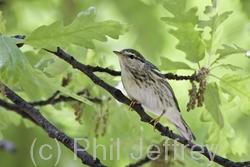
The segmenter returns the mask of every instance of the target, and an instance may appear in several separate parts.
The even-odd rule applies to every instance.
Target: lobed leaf
[[[228,15],[232,14],[232,11],[222,13],[221,15],[218,15],[218,2],[217,0],[213,0],[212,2],[212,6],[206,6],[206,8],[204,12],[210,19],[208,20],[200,20],[198,23],[198,28],[200,28],[205,29],[203,28],[208,27],[211,29],[210,33],[211,37],[207,40],[204,40],[206,44],[206,50],[209,56],[217,54],[216,53],[217,49],[221,46],[221,42],[222,26],[219,26],[230,16]],[[214,61],[211,65],[215,63]]]
[[[205,9],[204,14],[205,14],[209,16],[213,16],[218,13],[218,11],[219,1],[217,0],[211,0],[212,6],[206,6]]]
[[[222,64],[218,65],[218,67],[232,70],[233,71],[242,70],[242,68],[238,66],[235,66],[231,64]]]
[[[231,13],[232,15],[232,11],[222,13],[221,15],[218,15],[217,9],[218,7],[217,1],[212,1],[212,6],[206,6],[206,8],[204,12],[206,15],[210,17],[210,19],[208,20],[200,20],[198,23],[198,28],[202,28],[204,29],[206,27],[212,28],[211,29],[210,33],[211,37],[209,40],[205,40],[206,44],[206,49],[209,54],[209,55],[213,55],[217,52],[216,51],[221,44],[221,39],[222,29],[220,25],[228,18]]]
[[[179,40],[179,42],[176,47],[178,49],[182,51],[186,54],[186,59],[194,63],[197,63],[205,57],[205,46],[202,39],[202,31],[196,31],[195,28],[198,21],[198,16],[196,15],[197,11],[197,7],[190,8],[186,13],[185,9],[187,4],[187,0],[169,0],[164,3],[164,8],[171,13],[175,17],[165,17],[161,18],[164,22],[168,24],[177,28],[178,29],[170,29],[169,32],[171,34]]]
[[[223,46],[223,49],[218,49],[216,52],[216,54],[219,54],[219,57],[211,64],[217,63],[219,60],[224,59],[230,55],[234,54],[247,53],[247,50],[244,49],[240,47],[235,44],[234,45],[235,47],[230,46],[225,44],[221,45]]]
[[[243,78],[240,74],[225,74],[220,80],[220,85],[224,93],[226,93],[230,95],[231,97],[229,100],[237,96],[240,98],[241,102],[241,109],[243,113],[248,114],[250,113],[250,107],[249,103],[250,95],[250,76],[246,77]]]
[[[198,27],[201,28],[210,27],[212,29],[211,33],[212,35],[212,32],[216,32],[217,28],[229,17],[229,15],[233,13],[233,11],[227,11],[229,12],[225,12],[220,15],[216,14],[214,16],[210,17],[210,20],[206,20],[206,21],[203,20],[199,21]]]
[[[77,17],[71,24],[67,26],[63,26],[63,22],[60,20],[55,22],[48,26],[43,25],[35,30],[29,35],[25,38],[25,43],[37,48],[44,48],[54,50],[59,46],[62,47],[70,45],[68,44],[73,44],[81,46],[92,49],[95,47],[93,41],[95,39],[103,42],[107,41],[107,36],[112,37],[110,38],[118,39],[120,34],[121,35],[128,31],[128,26],[124,24],[120,24],[118,21],[113,21],[95,22],[96,14],[96,10],[94,7],[90,7],[86,12],[79,13]]]
[[[21,41],[0,34],[0,51],[1,49],[0,56],[0,79],[6,84],[16,85],[21,77],[24,69],[25,69],[23,62],[23,61],[27,61],[25,56],[16,45],[16,41]]]

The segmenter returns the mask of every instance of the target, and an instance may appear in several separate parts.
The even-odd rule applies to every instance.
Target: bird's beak
[[[117,51],[113,51],[115,54],[121,58],[125,57],[124,56],[121,52]]]

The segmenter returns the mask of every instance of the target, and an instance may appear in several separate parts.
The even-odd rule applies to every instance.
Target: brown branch
[[[112,70],[108,68],[104,68],[97,66],[95,67],[91,66],[91,67],[94,73],[95,72],[104,72],[109,74],[113,76],[120,76],[121,74],[121,72],[119,71]]]
[[[176,74],[168,73],[163,75],[168,79],[175,80],[183,80],[198,81],[196,73],[192,74],[194,75],[188,76],[181,76]],[[92,70],[94,72],[104,72],[109,74],[113,76],[120,76],[121,74],[121,72],[119,71],[112,70],[108,68],[103,68],[98,66],[94,67],[93,66],[89,66]]]
[[[79,151],[75,152],[75,144],[77,149],[85,150],[84,149],[84,147],[80,145],[73,139],[69,137],[58,129],[42,116],[39,110],[35,109],[32,105],[28,103],[16,94],[10,89],[9,89],[6,85],[4,90],[7,97],[10,100],[23,111],[25,112],[33,118],[37,123],[39,125],[48,133],[49,137],[54,138],[55,138],[63,144],[69,149],[76,154],[78,158],[82,160],[82,163],[88,165],[92,167],[106,167],[99,160],[99,159],[93,157],[85,151]]]
[[[38,123],[28,114],[22,110],[17,106],[14,104],[9,103],[1,99],[0,100],[0,106],[1,106],[8,110],[14,111],[18,114],[22,116],[22,117],[27,119],[31,121],[36,124]]]

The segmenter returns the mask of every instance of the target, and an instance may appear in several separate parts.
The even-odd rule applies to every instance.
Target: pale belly
[[[135,80],[130,80],[127,78],[123,78],[123,84],[126,91],[130,97],[140,103],[144,109],[154,114],[159,116],[164,110],[167,112],[171,110],[175,110],[178,108],[176,108],[173,100],[168,98],[168,100],[171,104],[171,106],[167,105],[166,99],[167,101],[167,96],[164,96],[164,91],[163,93],[162,91],[164,99],[163,97],[161,101],[159,97],[159,95],[153,90],[155,89],[153,85],[146,87],[140,87],[133,81]]]

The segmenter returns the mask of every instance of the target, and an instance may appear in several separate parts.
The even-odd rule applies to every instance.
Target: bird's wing
[[[168,87],[166,88],[170,88],[169,89],[172,94],[174,101],[176,104],[176,106],[180,113],[180,110],[177,99],[176,98],[173,90],[169,83],[167,81],[165,77],[160,71],[157,67],[152,64],[151,68],[152,67],[153,67],[152,70],[153,73],[156,74],[156,75],[158,78],[159,79]]]

